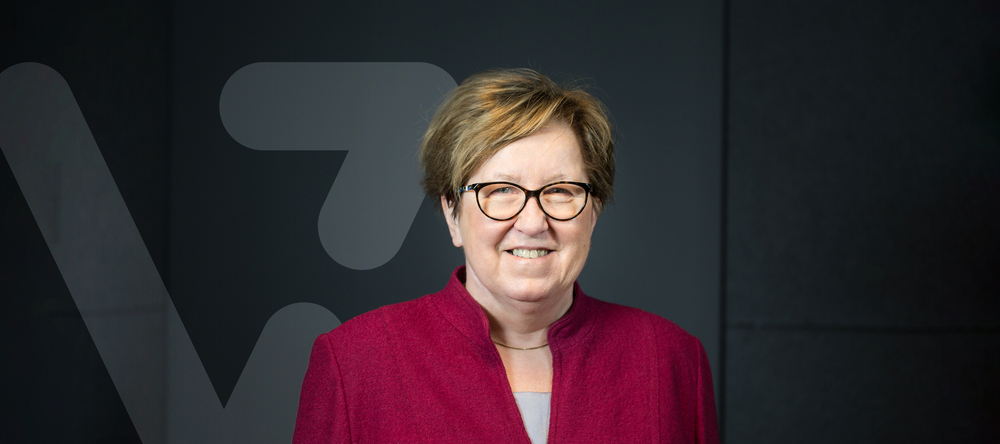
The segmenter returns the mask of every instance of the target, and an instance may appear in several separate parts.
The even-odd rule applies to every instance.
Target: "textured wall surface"
[[[341,170],[348,168],[350,147],[331,144],[329,151],[253,151],[233,139],[220,120],[220,93],[231,75],[255,62],[422,62],[434,64],[459,81],[475,72],[496,67],[529,66],[562,81],[579,81],[608,104],[619,133],[616,201],[601,216],[581,284],[594,297],[642,308],[672,320],[700,338],[718,371],[720,351],[721,183],[722,1],[686,1],[624,5],[593,1],[572,6],[534,2],[429,4],[417,2],[355,3],[180,2],[58,5],[50,2],[8,2],[0,6],[0,70],[28,60],[48,65],[65,79],[179,314],[153,306],[137,311],[123,305],[81,315],[48,248],[5,160],[0,166],[0,226],[6,242],[0,250],[1,330],[14,339],[0,346],[0,393],[4,393],[4,434],[19,442],[136,442],[138,417],[166,424],[166,434],[140,426],[139,435],[186,441],[174,411],[188,393],[216,409],[237,410],[256,354],[272,319],[290,305],[306,301],[327,307],[343,320],[385,304],[407,300],[440,289],[463,255],[450,243],[445,225],[428,201],[424,201],[397,256],[374,271],[339,266],[317,239],[317,215]],[[146,362],[168,359],[166,381],[152,385],[147,403],[122,405],[114,370],[109,378],[104,342],[89,329],[92,314],[109,322],[132,322],[161,335],[167,317],[166,346],[150,347]],[[179,331],[190,335],[196,362],[176,359]],[[178,360],[208,376],[195,390],[183,382],[192,372],[172,371]],[[56,192],[41,205],[72,225]],[[133,345],[159,339],[118,334],[120,341]],[[275,353],[268,362],[305,360],[307,356]],[[374,119],[358,131],[380,135],[382,122]],[[263,378],[248,378],[259,387],[274,387]],[[84,282],[101,294],[97,278]],[[59,184],[57,169],[43,173]],[[187,408],[185,419],[203,415]]]
[[[698,300],[677,301],[647,276],[659,277],[684,294],[715,296],[715,251],[710,216],[721,184],[726,183],[724,357],[723,409],[726,442],[1000,442],[1000,317],[1000,26],[997,2],[806,2],[729,0],[727,109],[718,109],[720,96],[700,97],[723,77],[714,49],[723,46],[717,7],[681,14],[680,6],[643,6],[624,16],[602,7],[566,11],[551,7],[514,25],[489,6],[395,10],[396,23],[386,22],[387,7],[332,5],[302,27],[303,10],[188,2],[81,5],[50,2],[7,2],[0,6],[0,69],[25,61],[41,62],[57,70],[69,83],[156,266],[177,295],[204,362],[222,399],[228,398],[262,323],[276,308],[307,295],[350,316],[371,308],[372,300],[331,301],[330,284],[348,292],[365,284],[320,260],[281,262],[253,251],[325,258],[323,250],[297,248],[315,233],[315,219],[304,218],[281,236],[255,236],[253,231],[287,223],[289,212],[271,212],[267,205],[320,206],[345,153],[263,153],[236,146],[213,119],[219,91],[231,73],[256,61],[430,61],[460,79],[485,67],[530,65],[548,73],[592,76],[622,129],[618,205],[602,218],[583,283],[590,292],[609,300],[617,281],[627,281],[637,290],[614,298],[652,310],[698,313]],[[0,334],[1,433],[12,442],[138,442],[137,434],[4,158],[0,158]],[[726,113],[728,149],[722,183],[697,180],[716,161],[697,152],[715,121],[695,118]],[[425,204],[411,229],[432,234],[407,241],[400,254],[409,260],[449,246],[440,218]],[[648,179],[676,191],[662,213],[646,214]],[[214,320],[232,313],[231,300],[247,301],[240,314],[255,328],[218,330]],[[440,279],[387,267],[432,292]],[[212,210],[221,212],[212,230],[191,223]],[[178,134],[205,145],[170,148]],[[449,20],[448,14],[492,18],[493,22]],[[712,325],[698,314],[684,327]],[[170,186],[189,195],[172,202]],[[194,258],[171,273],[176,258]],[[110,312],[106,316],[139,317],[142,313]],[[240,293],[222,284],[240,279]],[[299,275],[324,275],[320,285]],[[422,263],[436,273],[451,266]],[[247,251],[220,254],[235,245]],[[205,177],[240,179],[215,183]],[[679,69],[686,60],[699,68]]]
[[[426,199],[396,256],[378,268],[358,271],[336,263],[317,241],[317,217],[336,178],[348,169],[349,147],[340,139],[328,140],[329,151],[258,151],[239,144],[219,122],[219,92],[235,72],[254,62],[373,62],[418,61],[437,65],[459,82],[475,72],[498,67],[531,67],[560,81],[575,81],[590,88],[609,108],[618,133],[615,201],[600,217],[580,283],[589,296],[641,308],[673,321],[701,339],[713,364],[718,363],[720,258],[722,2],[692,0],[624,5],[598,1],[577,2],[572,9],[555,3],[507,2],[501,10],[493,3],[469,2],[447,6],[408,2],[292,4],[178,0],[174,4],[171,67],[171,295],[221,399],[228,399],[263,323],[281,306],[304,301],[322,305],[343,321],[383,305],[408,300],[440,289],[453,268],[463,263],[462,252],[452,246],[441,216]],[[384,121],[374,119],[358,127],[358,133],[380,134]],[[400,156],[414,156],[419,138],[397,148]],[[376,170],[363,173],[373,181],[393,181]],[[415,113],[413,121],[429,118]]]
[[[730,9],[729,112],[726,301],[726,434],[729,442],[991,442],[1000,439],[997,372],[1000,362],[1000,159],[1000,11],[995,2],[805,2],[732,0]]]
[[[21,62],[40,62],[57,70],[68,82],[151,255],[161,273],[167,273],[168,156],[167,151],[168,7],[156,2],[106,2],[98,6],[73,2],[5,2],[0,8],[0,70]],[[3,240],[0,249],[0,333],[6,339],[0,343],[0,411],[3,442],[135,442],[139,439],[103,362],[4,158],[0,158],[0,232]],[[94,314],[103,320],[162,325],[162,314],[154,307],[131,307]],[[162,407],[159,387],[152,387],[150,401],[154,410]],[[150,350],[145,359],[162,361],[162,349]],[[161,340],[162,329],[150,339]],[[52,211],[58,212],[58,204],[53,202]]]

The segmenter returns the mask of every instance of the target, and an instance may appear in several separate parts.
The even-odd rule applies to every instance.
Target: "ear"
[[[458,226],[458,211],[459,211],[455,202],[450,202],[443,196],[441,196],[441,206],[453,243],[454,247],[463,247],[461,232]]]

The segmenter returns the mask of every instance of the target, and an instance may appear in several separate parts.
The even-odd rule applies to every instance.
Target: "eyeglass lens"
[[[527,197],[525,190],[512,184],[502,183],[484,185],[477,191],[477,197],[480,208],[488,217],[501,220],[509,219],[517,215],[526,203]],[[540,190],[538,200],[544,212],[554,219],[565,220],[571,219],[581,212],[587,201],[587,193],[585,189],[578,185],[566,183],[556,183],[547,186]]]

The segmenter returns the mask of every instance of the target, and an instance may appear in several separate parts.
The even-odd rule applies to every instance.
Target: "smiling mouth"
[[[513,249],[511,250],[507,250],[507,252],[517,257],[522,258],[527,258],[531,259],[541,257],[547,255],[551,251],[542,249],[541,250],[527,249]]]

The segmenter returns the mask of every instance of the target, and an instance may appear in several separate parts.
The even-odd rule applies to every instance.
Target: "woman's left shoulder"
[[[696,344],[700,347],[700,341],[675,323],[660,316],[641,309],[608,302],[586,296],[592,306],[592,310],[597,316],[598,322],[607,328],[622,332],[630,332],[644,336],[649,334],[653,335],[658,343],[690,346]]]

